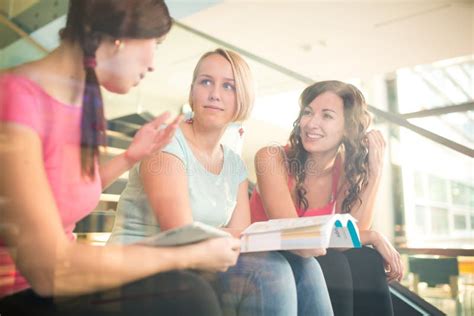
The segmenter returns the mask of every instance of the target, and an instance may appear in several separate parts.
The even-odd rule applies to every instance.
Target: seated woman
[[[245,120],[249,115],[254,98],[253,83],[248,65],[238,54],[221,48],[203,55],[195,67],[190,91],[189,102],[193,111],[193,117],[180,125],[171,143],[162,151],[136,165],[131,172],[128,184],[119,201],[116,221],[110,241],[128,243],[158,232],[198,221],[226,230],[237,236],[250,224],[247,173],[243,162],[239,156],[219,142],[230,122]],[[303,258],[290,254],[286,257],[277,252],[251,254],[241,254],[235,267],[217,274],[214,284],[226,315],[333,315],[323,275],[316,260]]]
[[[236,263],[240,244],[238,239],[223,238],[184,247],[154,248],[133,245],[100,247],[75,242],[73,232],[76,222],[91,212],[98,203],[101,191],[137,161],[160,149],[170,141],[179,122],[179,117],[165,129],[158,129],[168,117],[164,114],[140,129],[127,151],[105,164],[99,166],[99,147],[105,144],[105,124],[100,87],[115,93],[125,93],[140,81],[147,71],[153,71],[156,43],[162,41],[171,28],[172,20],[163,0],[71,0],[66,25],[62,31],[60,46],[42,59],[6,70],[0,78],[0,314],[5,315],[149,315],[221,315],[219,302],[210,284],[196,273],[182,270],[193,268],[214,271],[224,269]]]
[[[290,136],[290,144],[284,148],[276,147],[265,147],[258,151],[255,161],[258,184],[254,190],[250,199],[252,222],[276,218],[284,218],[325,215],[336,213],[349,213],[357,219],[363,245],[372,245],[376,250],[366,247],[341,251],[329,249],[326,255],[317,258],[322,268],[328,287],[335,315],[393,315],[392,306],[387,281],[401,279],[403,270],[399,254],[381,234],[370,229],[374,211],[374,202],[381,175],[385,142],[380,132],[374,130],[366,133],[370,120],[365,101],[360,91],[352,85],[337,81],[324,81],[313,84],[304,90],[300,97],[301,109]],[[299,254],[306,255],[307,251],[300,249]]]

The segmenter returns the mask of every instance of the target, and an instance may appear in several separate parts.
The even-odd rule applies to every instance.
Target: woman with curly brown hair
[[[327,215],[335,213],[349,213],[358,220],[362,244],[371,245],[376,249],[366,247],[341,251],[328,248],[326,256],[317,256],[321,249],[293,251],[302,256],[316,256],[324,272],[335,315],[392,315],[393,311],[387,281],[402,279],[403,270],[399,255],[383,235],[370,229],[373,219],[374,203],[381,175],[385,143],[380,132],[374,130],[366,132],[371,121],[363,95],[355,86],[338,81],[325,81],[315,83],[304,90],[300,98],[301,109],[290,136],[289,143],[285,148],[277,147],[264,147],[257,153],[255,161],[258,183],[251,197],[252,222],[278,218]]]

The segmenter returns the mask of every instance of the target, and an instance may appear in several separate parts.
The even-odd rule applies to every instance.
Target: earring
[[[244,130],[243,126],[241,124],[241,126],[238,131],[239,134],[241,138],[242,138],[245,131]]]
[[[191,114],[189,118],[185,120],[185,123],[190,124],[194,123],[193,122],[193,120],[194,112],[191,112]]]
[[[114,44],[118,50],[122,50],[123,49],[125,45],[124,42],[118,39],[117,38],[114,42]]]

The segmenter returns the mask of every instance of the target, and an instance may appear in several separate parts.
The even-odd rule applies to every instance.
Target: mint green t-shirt
[[[217,227],[224,227],[229,223],[236,205],[239,186],[247,177],[246,168],[241,158],[229,148],[223,145],[224,161],[221,172],[217,175],[207,171],[201,163],[196,159],[187,142],[180,128],[178,128],[170,144],[165,147],[162,151],[173,155],[182,161],[186,171],[188,183],[187,193],[183,191],[183,195],[188,193],[192,211],[193,220],[201,222]],[[129,171],[129,181],[119,199],[114,227],[108,243],[133,243],[143,238],[160,232],[160,227],[154,215],[144,190],[139,174],[140,162]],[[156,173],[172,172],[172,170],[157,170]],[[166,212],[174,212],[173,205],[170,205]]]

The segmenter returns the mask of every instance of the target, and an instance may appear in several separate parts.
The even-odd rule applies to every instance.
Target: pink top
[[[335,208],[339,178],[340,176],[341,161],[339,155],[336,160],[335,165],[332,172],[332,189],[331,198],[328,204],[321,208],[313,208],[305,210],[300,208],[299,206],[295,204],[295,207],[299,217],[308,216],[312,216],[327,215],[336,213],[336,208]],[[252,223],[260,221],[267,221],[268,219],[259,194],[256,186],[253,191],[250,199],[251,219]],[[290,190],[294,187],[294,183],[295,181],[294,177],[290,176],[288,178],[288,186]]]
[[[76,223],[92,211],[99,201],[101,190],[101,183],[97,167],[94,180],[86,179],[81,175],[80,152],[80,135],[81,107],[65,104],[60,102],[49,95],[36,83],[22,76],[11,74],[0,75],[0,121],[14,123],[28,127],[37,134],[41,141],[44,166],[46,174],[66,236],[72,240],[74,237],[72,233]],[[30,287],[28,283],[16,268],[4,244],[0,238],[0,298]]]

